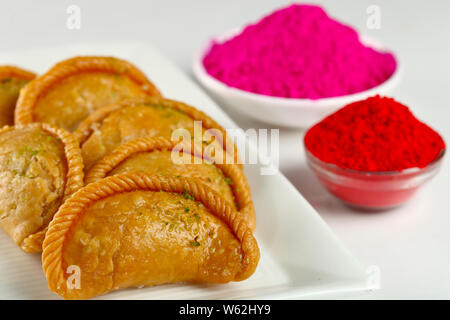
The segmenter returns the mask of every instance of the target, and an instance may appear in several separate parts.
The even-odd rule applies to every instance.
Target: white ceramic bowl
[[[195,76],[200,83],[209,93],[221,105],[247,117],[276,126],[303,128],[307,128],[318,122],[328,115],[336,111],[345,105],[377,94],[384,95],[388,94],[399,82],[402,71],[401,66],[396,55],[397,66],[392,76],[384,82],[377,86],[365,91],[358,93],[339,97],[325,98],[315,100],[307,99],[300,99],[276,97],[258,94],[231,87],[216,79],[208,74],[205,69],[202,62],[203,58],[210,48],[212,43],[207,43],[195,57],[193,63],[193,71]],[[362,37],[361,41],[367,45],[379,50],[389,50],[382,45],[366,37]],[[240,31],[230,32],[227,36],[215,38],[220,42],[232,37]]]

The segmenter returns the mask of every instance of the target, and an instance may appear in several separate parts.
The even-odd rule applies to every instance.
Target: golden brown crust
[[[126,159],[135,154],[142,152],[151,152],[157,150],[174,150],[179,144],[165,137],[145,137],[130,141],[120,146],[114,150],[112,154],[106,156],[95,164],[88,172],[85,179],[86,184],[97,181],[105,177],[115,168]],[[231,188],[240,212],[244,216],[252,230],[255,230],[256,221],[253,203],[249,186],[241,168],[236,164],[222,164],[213,162],[213,164],[219,168],[231,181]],[[209,161],[212,159],[206,159],[203,145],[201,150],[194,150],[194,148],[183,148],[182,152],[188,152],[193,155],[197,155],[205,160]]]
[[[180,111],[186,114],[191,118],[197,121],[201,121],[204,128],[218,130],[225,139],[225,141],[219,141],[228,154],[234,158],[233,163],[238,164],[239,167],[243,167],[236,147],[232,140],[228,135],[225,129],[223,128],[215,121],[203,112],[187,104],[173,100],[152,96],[153,97],[140,98],[129,100],[119,102],[119,103],[103,107],[99,109],[84,120],[78,127],[74,134],[81,147],[83,145],[93,132],[94,128],[99,126],[110,114],[116,110],[129,106],[133,106],[143,104],[148,104],[161,105],[168,108],[172,108]]]
[[[240,271],[233,280],[238,281],[248,278],[255,270],[259,260],[259,248],[251,230],[235,209],[229,203],[198,180],[172,177],[153,176],[142,173],[135,172],[111,176],[90,184],[81,189],[68,199],[55,215],[49,227],[44,241],[42,259],[43,267],[50,289],[64,295],[67,289],[66,277],[63,268],[63,248],[66,236],[73,225],[90,205],[99,200],[120,193],[141,190],[180,193],[188,192],[195,200],[200,202],[227,225],[241,244],[243,255]]]
[[[25,252],[30,253],[41,252],[42,250],[42,246],[48,227],[48,226],[44,228],[44,229],[33,234],[24,239],[22,246],[22,248]]]
[[[35,78],[36,74],[32,72],[18,67],[6,65],[2,66],[0,66],[0,78],[16,78],[26,80],[31,80]]]
[[[13,66],[4,65],[6,66],[0,66],[0,126],[7,125],[14,125],[14,116],[15,108],[20,91],[26,84],[36,76],[35,74],[29,71]]]
[[[63,202],[84,185],[84,168],[80,149],[73,135],[66,130],[43,123],[36,123],[23,126],[34,126],[39,127],[44,131],[45,131],[52,136],[60,139],[64,146],[64,151],[67,164],[67,172],[64,190]],[[42,251],[42,242],[47,228],[45,227],[44,229],[31,235],[24,239],[22,249],[27,252],[38,252]],[[2,134],[13,129],[23,127],[19,125],[14,127],[6,126],[0,129],[0,134]]]
[[[111,57],[93,56],[80,56],[65,60],[56,64],[46,73],[35,79],[26,86],[20,94],[15,113],[15,124],[26,124],[35,122],[34,115],[34,107],[39,98],[53,86],[60,81],[72,75],[83,73],[96,72],[105,72],[113,74],[125,74],[132,80],[141,86],[144,91],[149,95],[161,96],[160,92],[147,78],[142,72],[129,62]]]

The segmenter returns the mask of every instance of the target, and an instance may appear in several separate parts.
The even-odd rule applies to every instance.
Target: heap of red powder
[[[401,171],[408,168],[416,167],[423,168],[435,160],[445,148],[445,144],[440,135],[428,126],[417,119],[406,106],[390,98],[375,96],[368,99],[350,104],[329,116],[308,130],[304,139],[306,148],[316,157],[325,162],[334,164],[342,168],[363,171]]]
[[[247,26],[240,34],[223,43],[214,42],[210,50],[203,59],[203,64],[207,72],[213,77],[230,86],[255,93],[278,97],[315,99],[340,96],[360,92],[376,86],[388,79],[396,69],[396,61],[392,54],[379,52],[362,44],[355,30],[330,18],[323,9],[317,6],[295,4],[271,14],[255,24]]]

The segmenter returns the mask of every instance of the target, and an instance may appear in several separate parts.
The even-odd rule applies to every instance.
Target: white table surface
[[[302,143],[303,131],[280,129],[280,166],[282,171],[319,213],[360,261],[366,265],[378,265],[381,271],[381,289],[361,295],[334,295],[327,298],[391,299],[396,298],[450,298],[450,175],[449,160],[445,159],[441,172],[408,204],[399,209],[378,213],[361,213],[348,208],[328,194],[319,184],[305,163]],[[191,74],[191,62],[194,52],[210,37],[257,19],[268,12],[290,2],[278,0],[212,0],[88,1],[84,0],[58,1],[0,1],[0,27],[1,33],[0,50],[35,48],[42,45],[84,42],[139,41],[149,43],[164,54],[187,73]],[[450,144],[450,104],[447,97],[450,92],[450,2],[445,0],[413,1],[355,0],[335,1],[308,1],[321,3],[330,14],[358,28],[361,32],[377,39],[394,49],[405,70],[403,80],[392,95],[400,101],[408,104],[419,118],[432,125]],[[81,8],[81,30],[70,30],[66,27],[67,7],[74,4]],[[375,4],[381,8],[381,30],[367,30],[367,6]],[[244,128],[267,128],[267,125],[244,120],[231,114],[235,121]]]

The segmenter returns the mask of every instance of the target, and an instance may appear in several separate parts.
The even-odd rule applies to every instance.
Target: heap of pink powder
[[[396,69],[396,61],[391,53],[377,51],[360,43],[356,30],[330,18],[321,7],[310,5],[292,5],[275,12],[264,18],[255,24],[247,26],[240,34],[223,43],[214,42],[203,60],[204,67],[210,75],[229,86],[260,94],[279,97],[315,99],[340,96],[360,92],[376,86],[387,80]]]

